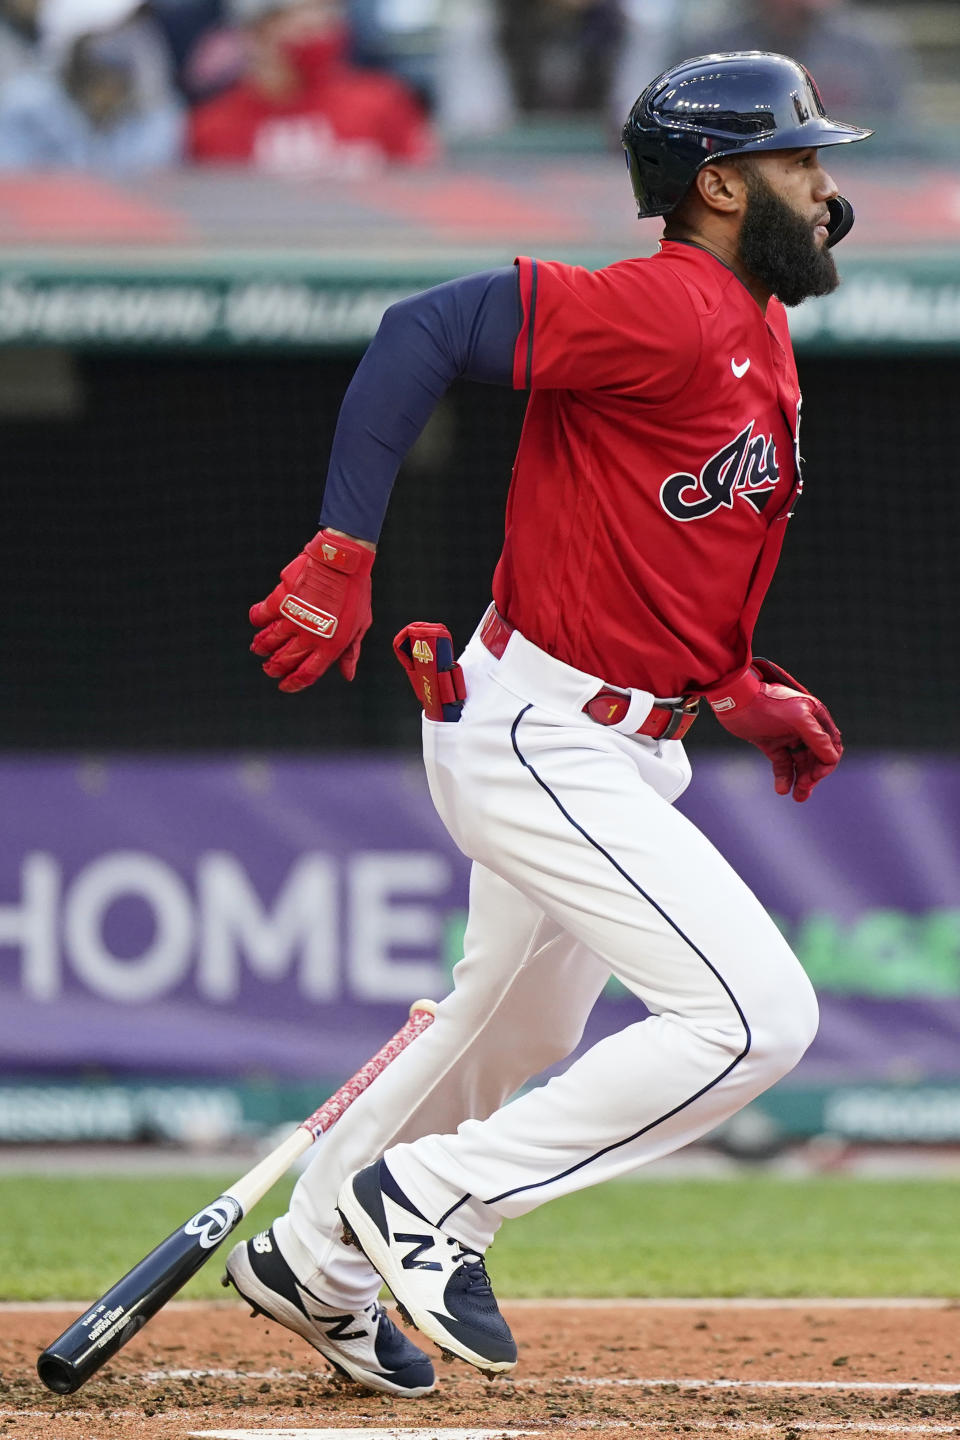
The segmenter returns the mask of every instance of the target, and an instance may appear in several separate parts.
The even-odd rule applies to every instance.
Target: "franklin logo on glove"
[[[281,603],[280,612],[305,629],[329,638],[334,632],[338,624],[337,618],[308,606],[293,596],[287,596]]]

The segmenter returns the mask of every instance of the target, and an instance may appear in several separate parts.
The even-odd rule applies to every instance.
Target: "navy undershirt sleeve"
[[[522,320],[518,273],[513,266],[463,277],[415,295],[392,306],[385,315],[348,388],[339,411],[319,523],[372,542],[378,539],[397,470],[442,396],[457,377],[512,387],[514,351]]]

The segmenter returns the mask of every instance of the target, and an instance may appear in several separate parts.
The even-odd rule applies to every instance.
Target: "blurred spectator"
[[[170,48],[176,82],[184,97],[191,101],[207,97],[237,79],[242,69],[241,48],[223,28],[225,19],[224,0],[147,0],[147,9],[161,27]],[[212,64],[207,56],[208,49],[214,57]],[[221,58],[221,51],[228,59]]]
[[[705,31],[693,27],[685,33],[685,55],[704,54],[716,50],[759,49],[788,54],[804,64],[813,73],[829,113],[843,113],[856,123],[865,124],[906,113],[909,87],[915,76],[915,62],[903,34],[890,18],[839,0],[744,0],[733,9],[729,24]]]
[[[622,125],[645,82],[667,68],[674,58],[677,40],[677,0],[621,0],[624,22],[624,32],[611,82],[608,110],[611,129],[618,147]]]
[[[183,115],[172,85],[167,47],[151,19],[142,13],[137,0],[43,0],[38,12],[41,41],[49,66],[20,73],[0,86],[0,169],[72,168],[125,173],[175,164],[182,152]]]
[[[613,72],[625,27],[623,8],[618,0],[528,0],[521,4],[514,0],[497,0],[500,38],[516,105],[521,113],[553,111],[606,113]]]
[[[242,162],[267,170],[359,178],[378,172],[388,160],[424,161],[435,155],[435,142],[424,111],[411,90],[394,76],[359,69],[348,62],[349,36],[341,0],[229,0],[234,19],[243,23],[248,65],[242,80],[192,112],[189,153],[198,161]]]
[[[438,125],[443,135],[452,140],[474,140],[486,138],[508,129],[515,122],[516,110],[504,58],[499,44],[498,17],[494,7],[498,0],[446,0],[437,69],[436,112]]]
[[[548,116],[570,112],[605,122],[611,140],[619,147],[620,130],[643,82],[671,63],[676,40],[678,0],[514,0],[445,0],[437,68],[437,121],[443,135],[458,141],[481,139],[509,130],[521,115]]]
[[[178,73],[198,41],[203,35],[224,22],[224,6],[221,0],[146,0],[146,7],[162,29],[170,46]]]
[[[347,0],[346,12],[351,36],[351,57],[357,65],[389,72],[397,76],[412,88],[427,110],[433,112],[436,98],[438,58],[445,7],[444,0]]]
[[[17,75],[39,67],[41,54],[39,44],[40,32],[38,14],[41,0],[0,0],[0,85]]]

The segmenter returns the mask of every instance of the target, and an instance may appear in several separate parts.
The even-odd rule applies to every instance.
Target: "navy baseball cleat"
[[[376,1302],[357,1312],[324,1304],[298,1281],[279,1250],[271,1229],[234,1246],[227,1258],[223,1286],[231,1284],[252,1307],[254,1315],[262,1314],[302,1336],[341,1374],[373,1390],[394,1396],[415,1398],[432,1391],[436,1378],[431,1360],[394,1325],[381,1304]]]
[[[344,1222],[344,1239],[359,1246],[395,1296],[401,1314],[449,1356],[457,1356],[492,1376],[515,1367],[518,1349],[495,1299],[482,1257],[425,1219],[399,1187],[383,1159],[355,1173],[343,1184],[338,1197],[338,1210]]]

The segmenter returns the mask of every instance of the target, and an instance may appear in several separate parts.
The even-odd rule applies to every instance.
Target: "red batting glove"
[[[345,537],[321,530],[281,573],[281,582],[264,601],[254,605],[249,612],[251,624],[260,628],[250,648],[255,654],[270,657],[262,667],[267,676],[280,680],[279,689],[289,694],[309,686],[336,661],[346,680],[354,679],[362,638],[372,622],[370,575],[376,552]]]
[[[795,801],[807,801],[815,786],[835,769],[843,753],[841,734],[826,707],[781,668],[763,659],[755,659],[746,673],[734,681],[703,693],[720,722],[729,732],[756,745],[772,762],[776,793],[787,796],[792,790]]]

